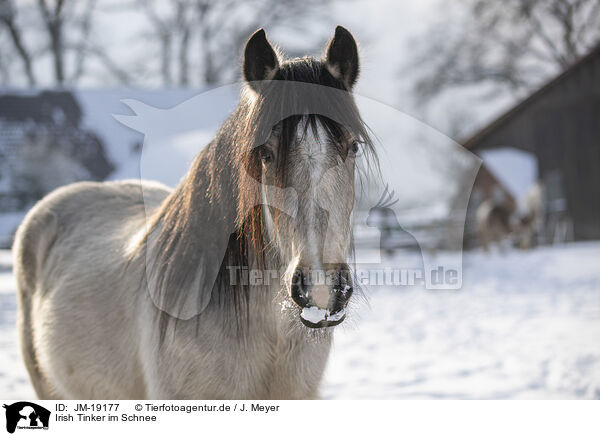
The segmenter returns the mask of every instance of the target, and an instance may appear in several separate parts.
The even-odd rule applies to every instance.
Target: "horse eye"
[[[359,154],[360,148],[360,144],[359,142],[355,140],[356,141],[352,141],[350,148],[351,152],[356,156],[360,155]]]
[[[273,159],[273,153],[268,148],[263,146],[264,147],[260,147],[259,152],[259,156],[263,163],[268,163],[272,161]]]

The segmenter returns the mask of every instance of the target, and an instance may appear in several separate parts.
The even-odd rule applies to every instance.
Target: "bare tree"
[[[179,0],[176,4],[176,21],[179,32],[178,64],[179,66],[179,84],[186,87],[189,83],[190,65],[189,54],[190,48],[189,48],[193,31],[194,19],[195,17],[192,10],[193,6],[191,2]]]
[[[264,27],[272,31],[276,31],[278,27],[293,28],[303,30],[312,25],[311,32],[315,29],[314,25],[319,23],[319,18],[323,17],[329,5],[330,0],[306,0],[302,2],[295,0],[228,0],[224,1],[210,0],[197,0],[197,6],[200,11],[198,19],[198,26],[201,30],[201,78],[204,83],[210,84],[233,80],[237,78],[238,65],[244,43],[252,33],[260,27]],[[327,29],[327,37],[332,29]]]
[[[431,29],[420,49],[415,63],[422,72],[417,82],[416,95],[427,101],[449,88],[484,83],[507,87],[515,91],[530,88],[549,76],[567,67],[593,47],[600,42],[600,0],[465,0],[461,3],[465,13],[460,25],[453,29],[439,25]]]
[[[260,27],[266,27],[272,33],[283,27],[300,32],[310,24],[311,31],[305,40],[316,44],[314,37],[320,24],[326,16],[327,7],[331,0],[221,0],[124,0],[118,3],[110,3],[97,0],[36,0],[29,2],[18,2],[14,0],[0,0],[0,41],[4,44],[0,57],[0,78],[4,83],[25,78],[30,86],[49,83],[60,86],[77,84],[90,73],[89,65],[92,61],[100,65],[121,83],[130,83],[158,77],[162,84],[168,86],[187,86],[231,82],[238,78],[242,45],[251,33]],[[130,12],[146,19],[147,26],[140,34],[144,49],[136,51],[139,55],[117,63],[112,57],[108,41],[96,33],[98,9],[104,18],[109,13]],[[49,59],[51,67],[51,75],[43,74]],[[327,32],[319,42],[329,36],[330,28]]]
[[[50,5],[47,0],[38,0],[39,11],[40,10],[44,25],[47,31],[49,42],[50,51],[53,59],[54,73],[56,84],[62,85],[65,80],[64,64],[65,52],[63,43],[64,29],[64,21],[65,2],[69,0],[56,0]]]
[[[145,13],[150,23],[152,30],[151,32],[145,32],[143,38],[152,38],[158,41],[159,45],[160,61],[160,72],[163,84],[169,86],[173,84],[172,75],[172,41],[174,33],[178,31],[176,21],[172,15],[174,13],[170,7],[166,13],[158,10],[157,2],[153,0],[138,0],[136,3]],[[178,4],[181,2],[177,1],[170,4]]]
[[[0,0],[0,22],[7,30],[13,45],[23,65],[24,71],[30,86],[34,86],[37,83],[34,75],[32,63],[32,56],[30,52],[26,47],[23,40],[22,29],[18,26],[16,17],[17,11],[12,0]],[[5,63],[2,68],[7,68]]]
[[[39,83],[34,66],[50,55],[52,67],[52,83],[59,86],[76,84],[86,74],[86,61],[93,57],[121,82],[128,83],[130,78],[126,71],[120,68],[111,58],[106,49],[93,35],[94,22],[97,0],[38,0],[33,3],[19,3],[12,0],[0,0],[0,27],[9,37],[10,44],[5,52],[14,52],[20,60],[29,85],[33,86]],[[10,58],[10,54],[2,53],[3,64],[0,69],[4,77],[10,75],[10,67],[4,59]]]
[[[129,74],[114,62],[102,44],[92,42],[93,15],[96,5],[96,0],[79,1],[71,0],[38,0],[38,7],[46,30],[49,43],[49,51],[53,59],[55,82],[58,85],[78,83],[84,73],[86,60],[91,57],[97,60],[115,77],[122,83],[130,83]],[[67,53],[73,53],[75,58],[72,74],[67,75],[65,61]],[[67,41],[67,29],[70,37]]]
[[[97,0],[88,0],[83,13],[82,13],[78,23],[74,23],[78,29],[79,33],[78,44],[74,46],[75,58],[75,64],[71,82],[75,83],[79,81],[85,72],[85,65],[90,49],[90,40],[93,24],[92,18],[96,8]]]
[[[305,25],[308,19],[319,20],[330,0],[307,0],[303,2],[292,0],[177,0],[167,3],[152,0],[137,0],[136,4],[146,13],[151,29],[143,33],[144,38],[151,37],[156,41],[160,60],[160,73],[163,84],[186,86],[192,82],[204,84],[221,83],[234,80],[243,43],[253,31],[260,27],[267,27],[271,30],[282,25],[299,28]]]

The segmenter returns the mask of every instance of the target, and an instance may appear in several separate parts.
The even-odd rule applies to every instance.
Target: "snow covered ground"
[[[464,285],[461,291],[429,291],[419,288],[373,288],[368,291],[369,303],[359,306],[337,330],[334,349],[330,359],[323,388],[324,399],[493,398],[497,399],[600,398],[600,242],[540,248],[528,252],[510,251],[505,257],[497,253],[487,256],[477,252],[465,253]],[[18,352],[14,323],[16,306],[14,281],[10,269],[10,251],[0,251],[0,398],[26,399],[35,397]],[[397,255],[393,263],[409,268],[418,260],[413,253]]]
[[[330,359],[323,393],[325,398],[381,399],[446,398],[483,398],[490,399],[519,398],[537,399],[554,398],[600,398],[600,243],[585,243],[556,248],[546,247],[527,252],[512,251],[506,256],[465,253],[463,290],[457,291],[429,291],[421,289],[391,288],[371,289],[370,308],[362,308],[354,327],[343,328],[337,333],[334,352]]]
[[[22,362],[17,342],[17,337],[15,325],[16,317],[16,287],[11,269],[12,260],[10,250],[0,250],[0,399],[35,399],[35,394],[30,384],[26,370]]]

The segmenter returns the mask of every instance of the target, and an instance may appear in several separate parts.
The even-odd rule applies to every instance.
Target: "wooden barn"
[[[561,220],[568,223],[571,238],[578,240],[600,239],[600,45],[565,71],[462,143],[465,147],[476,154],[494,149],[509,148],[525,151],[533,155],[537,163],[537,174],[544,191],[545,215],[546,226],[550,227]],[[476,207],[477,197],[490,188],[489,171],[483,166],[474,187],[470,209]],[[554,228],[547,228],[548,233],[554,232]],[[552,238],[548,237],[544,242],[551,242]]]

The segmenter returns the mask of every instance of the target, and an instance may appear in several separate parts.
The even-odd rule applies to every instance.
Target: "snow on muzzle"
[[[332,327],[341,323],[345,318],[347,305],[353,292],[350,270],[347,264],[337,264],[328,269],[317,270],[306,267],[298,266],[293,274],[291,286],[291,298],[301,308],[300,317],[303,324],[312,328]]]

